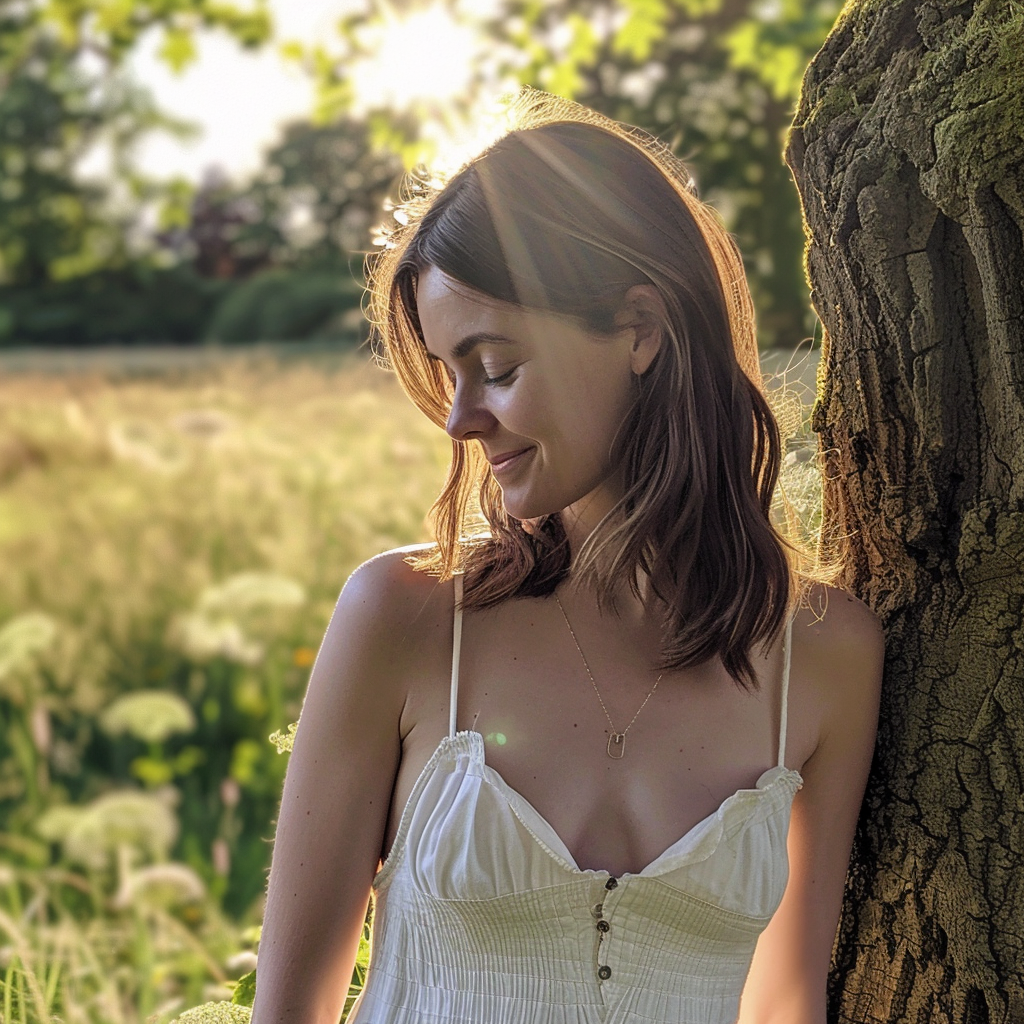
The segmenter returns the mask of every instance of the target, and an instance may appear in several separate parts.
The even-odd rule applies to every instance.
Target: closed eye
[[[483,380],[483,384],[490,386],[499,386],[504,383],[509,382],[518,367],[513,368],[499,375],[493,377],[489,376],[485,376]]]

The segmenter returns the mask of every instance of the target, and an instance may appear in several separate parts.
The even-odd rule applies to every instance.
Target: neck
[[[561,519],[574,559],[599,524],[612,510],[621,496],[617,488],[614,493],[605,487],[601,487],[562,511]]]
[[[577,548],[573,547],[573,556],[566,588],[574,596],[569,599],[575,605],[583,604],[598,608],[600,615],[611,614],[617,619],[643,628],[656,623],[659,636],[663,625],[664,605],[654,597],[648,576],[638,572],[635,593],[627,575],[623,574],[615,578],[610,590],[603,590],[608,599],[601,600],[598,593],[599,585],[593,578],[586,579],[577,571],[578,561],[576,556]],[[607,579],[608,574],[601,571],[601,561],[599,557],[597,567],[600,574]]]

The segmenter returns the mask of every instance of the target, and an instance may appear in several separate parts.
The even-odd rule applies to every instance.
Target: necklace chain
[[[620,759],[624,756],[626,735],[642,711],[654,694],[665,672],[659,674],[652,687],[626,727],[620,733],[616,730],[585,655],[580,645],[570,621],[556,593],[553,593],[555,600],[582,661],[602,709],[609,724],[611,731],[607,747],[607,754],[614,759]]]

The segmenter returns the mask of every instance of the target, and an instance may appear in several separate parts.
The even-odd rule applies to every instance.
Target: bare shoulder
[[[362,661],[374,663],[377,668],[400,676],[404,667],[420,663],[430,652],[424,648],[438,643],[447,646],[444,635],[450,633],[453,605],[453,588],[451,582],[442,583],[435,577],[414,568],[410,561],[423,548],[409,547],[388,551],[365,562],[354,571],[343,588],[324,642],[325,646],[343,644]]]
[[[817,699],[824,731],[860,719],[873,723],[877,716],[884,652],[884,637],[880,620],[863,602],[844,591],[823,585],[814,585],[795,614],[793,632],[793,664]]]
[[[444,594],[452,588],[445,588],[437,578],[414,568],[412,563],[417,555],[424,551],[423,546],[411,546],[391,550],[375,556],[362,564],[351,574],[342,591],[341,598],[348,610],[361,613],[388,620],[393,624],[404,622],[411,625],[434,603],[443,601]]]
[[[797,611],[794,622],[794,639],[811,650],[818,648],[830,651],[832,657],[839,655],[856,657],[862,653],[873,659],[882,650],[884,639],[879,618],[861,601],[845,591],[821,584],[815,584],[809,590]]]

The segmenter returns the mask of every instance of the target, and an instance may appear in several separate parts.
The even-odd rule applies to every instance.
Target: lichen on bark
[[[825,529],[846,557],[845,584],[881,614],[887,630],[887,659],[878,748],[859,827],[830,988],[830,1019],[855,1024],[946,1021],[963,1024],[1024,1022],[1024,515],[1024,72],[1024,7],[1015,2],[930,0],[852,0],[808,71],[787,152],[802,198],[808,237],[807,265],[814,303],[825,329],[815,420],[827,466]]]

